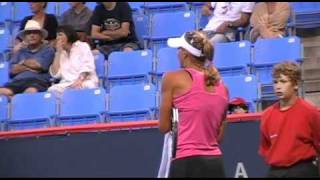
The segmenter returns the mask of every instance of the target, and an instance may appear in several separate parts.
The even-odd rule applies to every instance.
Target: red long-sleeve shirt
[[[263,156],[269,165],[280,167],[287,167],[293,165],[299,161],[308,159],[317,156],[317,152],[320,152],[320,112],[313,106],[304,100],[300,98],[290,108],[284,111],[280,111],[279,103],[276,103],[265,110],[262,116],[260,128],[261,130],[261,140],[259,150],[259,154]]]

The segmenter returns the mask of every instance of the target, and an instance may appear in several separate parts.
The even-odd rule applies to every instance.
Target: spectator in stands
[[[291,10],[290,6],[288,2],[260,2],[255,5],[252,16],[251,17],[250,22],[252,29],[250,32],[250,41],[254,42],[259,38],[274,38],[286,36],[285,35],[286,26],[287,24],[290,16]]]
[[[92,53],[88,44],[84,42],[79,41],[77,34],[73,27],[69,25],[63,25],[58,27],[57,31],[56,52],[55,57],[53,63],[50,67],[49,71],[52,76],[56,78],[60,79],[60,82],[51,86],[48,91],[58,92],[56,93],[60,94],[67,88],[74,88],[78,89],[83,88],[93,88],[98,87],[98,78],[95,71],[95,61]]]
[[[229,102],[229,108],[228,106],[229,112],[229,114],[241,114],[248,113],[249,109],[247,103],[243,98],[237,97],[233,99]]]
[[[127,2],[102,2],[101,4],[97,5],[93,13],[91,20],[92,25],[91,34],[92,38],[100,40],[99,49],[107,58],[109,54],[113,51],[130,51],[139,49],[139,47],[135,32],[135,28],[133,23],[132,16],[131,8]]]
[[[18,35],[23,41],[25,48],[21,48],[15,53],[11,62],[11,70],[10,74],[12,79],[0,89],[0,94],[8,96],[12,96],[15,94],[24,92],[31,93],[46,91],[50,84],[49,80],[50,76],[48,72],[49,67],[53,60],[54,56],[54,49],[47,44],[44,43],[44,39],[46,38],[48,34],[46,30],[41,28],[40,24],[34,20],[29,20],[26,24],[24,30],[20,31]]]
[[[171,47],[179,48],[178,55],[182,69],[173,72],[169,72],[164,75],[161,90],[161,95],[162,99],[160,107],[160,131],[167,134],[172,128],[171,118],[173,107],[178,109],[180,119],[179,119],[177,136],[176,155],[171,163],[169,177],[224,177],[225,175],[223,166],[222,153],[219,147],[219,142],[222,136],[224,121],[227,113],[228,105],[228,91],[220,79],[219,71],[211,65],[213,54],[213,46],[202,31],[186,32],[182,37],[178,38],[169,39],[167,44]]]
[[[28,20],[34,20],[38,22],[42,28],[46,30],[48,33],[48,37],[47,35],[46,40],[50,42],[53,46],[56,35],[56,29],[58,25],[57,19],[56,19],[55,15],[51,14],[47,14],[45,11],[46,8],[48,3],[46,2],[29,2],[31,10],[34,15],[28,16],[23,19],[20,25],[20,30],[22,30],[25,26]],[[20,43],[19,43],[15,46],[14,51],[17,51],[22,44]],[[18,36],[18,41],[21,41],[21,38],[20,40]]]
[[[202,11],[203,15],[211,16],[208,23],[204,29],[203,29],[207,34],[212,44],[222,42],[235,41],[236,37],[237,29],[239,27],[245,27],[249,24],[250,14],[252,13],[254,2],[207,2],[203,7]]]
[[[76,31],[81,41],[86,42],[88,41],[87,37],[87,33],[89,29],[89,21],[92,15],[92,11],[84,4],[87,2],[70,2],[71,8],[65,11],[62,15],[60,24],[63,25],[71,25]]]
[[[290,62],[284,62],[274,66],[273,73],[272,72],[274,92],[280,100],[268,108],[264,111],[261,120],[261,138],[259,150],[259,154],[264,157],[266,161],[270,166],[268,174],[268,177],[276,177],[280,178],[291,177],[319,177],[317,166],[313,162],[319,154],[320,150],[320,113],[317,108],[298,96],[298,85],[301,78],[301,69],[296,63]]]

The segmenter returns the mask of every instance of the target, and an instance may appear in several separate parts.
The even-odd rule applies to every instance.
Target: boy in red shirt
[[[273,85],[274,91],[279,99],[280,100],[265,110],[262,116],[260,128],[261,130],[261,140],[259,149],[259,153],[266,161],[270,166],[268,177],[319,177],[318,170],[315,160],[320,151],[320,114],[316,108],[301,98],[297,96],[298,86],[301,76],[301,71],[299,66],[292,62],[286,62],[275,65],[272,75],[274,80]]]

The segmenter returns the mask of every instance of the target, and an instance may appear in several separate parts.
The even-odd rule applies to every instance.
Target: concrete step
[[[320,81],[320,57],[314,57],[312,58],[304,58],[302,65],[302,67],[301,67],[303,72],[302,73],[302,79],[305,80],[315,80],[319,79]]]
[[[313,80],[320,80],[320,69],[304,69],[303,72],[304,70],[302,77],[302,79],[306,81]]]
[[[305,58],[320,57],[320,42],[318,46],[306,47],[304,49],[304,56]]]
[[[303,84],[303,89],[305,93],[307,93],[320,92],[320,80],[306,80],[308,81],[304,81]]]
[[[316,93],[309,93],[305,94],[304,99],[311,103],[312,104],[318,107],[320,107],[320,92]]]

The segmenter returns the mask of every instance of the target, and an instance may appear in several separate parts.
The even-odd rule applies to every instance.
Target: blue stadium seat
[[[63,92],[61,99],[60,113],[59,114],[56,121],[58,126],[85,124],[104,122],[106,109],[106,91],[102,88],[96,88],[94,89],[68,89]]]
[[[140,44],[140,47],[144,47],[144,42],[143,37],[148,36],[149,32],[149,28],[148,23],[149,23],[149,19],[147,15],[136,13],[138,14],[133,14],[133,21],[135,28],[135,32],[137,37]]]
[[[9,81],[9,65],[8,61],[0,61],[0,86],[2,86]]]
[[[240,97],[244,98],[248,103],[249,101],[249,108],[251,112],[257,111],[256,110],[256,103],[260,98],[258,88],[258,83],[256,78],[254,75],[250,75],[244,76],[245,75],[240,75],[238,76],[233,76],[223,77],[223,81],[228,88],[229,89],[229,93],[230,99],[234,98],[235,97]]]
[[[107,120],[112,122],[119,121],[145,120],[154,118],[154,112],[156,108],[156,88],[151,84],[144,84],[140,84],[128,85],[115,86],[110,89],[108,112]]]
[[[20,23],[20,21],[24,19],[27,15],[28,16],[32,15],[29,2],[13,2],[14,9],[14,13],[13,18],[15,23]],[[46,9],[46,13],[52,14],[56,15],[56,2],[48,2]]]
[[[178,55],[178,49],[176,48],[161,48],[158,52],[157,60],[156,65],[156,70],[153,72],[150,73],[155,77],[155,83],[158,89],[160,88],[161,80],[164,73],[168,71],[178,70],[180,67],[180,65]]]
[[[105,57],[102,53],[98,53],[100,54],[95,55],[95,62],[96,72],[100,82],[100,87],[103,87],[104,85],[104,83],[106,79],[106,67],[105,62],[106,64]]]
[[[234,75],[247,74],[249,73],[249,66],[251,63],[251,43],[248,41],[239,41],[241,42],[237,42],[219,43],[215,44],[214,53],[214,60],[213,62],[219,70],[222,76]]]
[[[27,2],[14,2],[14,18],[13,18],[15,23],[18,23],[22,21],[20,20],[22,20],[27,16],[33,15],[32,14],[29,3]]]
[[[95,8],[97,4],[96,2],[86,2],[86,6],[93,11]]]
[[[146,3],[144,2],[128,2],[131,8],[133,13],[135,14],[140,12],[141,10],[141,6],[142,6]]]
[[[153,40],[162,39],[166,39],[170,37],[176,37],[181,36],[184,32],[189,31],[193,31],[195,28],[195,21],[193,12],[188,11],[186,12],[172,12],[160,13],[156,14],[152,17],[151,32],[149,39],[150,38]],[[163,29],[165,26],[165,30]]]
[[[158,52],[158,57],[156,69],[156,74],[160,76],[164,75],[162,74],[168,71],[178,70],[180,67],[180,65],[178,55],[178,49],[176,48],[161,48]]]
[[[254,49],[253,64],[256,74],[258,78],[261,83],[271,83],[272,81],[271,74],[273,65],[286,60],[291,60],[299,62],[303,61],[302,60],[302,46],[300,38],[295,36],[283,38],[265,39],[259,39],[254,45]]]
[[[40,93],[28,93],[18,94],[12,97],[11,105],[12,103],[11,110],[11,119],[8,120],[8,129],[11,130],[32,129],[49,127],[54,125],[54,121],[57,114],[57,99],[53,93],[45,92]]]
[[[313,28],[320,27],[320,4],[317,2],[290,2],[294,13],[294,24],[296,28]]]
[[[208,22],[208,18],[207,16],[203,16],[202,13],[202,7],[204,6],[205,2],[187,2],[187,3],[189,6],[191,11],[193,11],[195,15],[196,19],[196,29],[204,28],[205,26]]]
[[[57,15],[57,2],[48,2],[46,9],[46,13],[50,14]]]
[[[187,4],[184,2],[146,2],[140,7],[143,8],[146,13],[149,14],[161,12],[168,11],[178,11],[180,10],[185,11],[187,8]]]
[[[161,47],[166,46],[166,42],[167,38],[174,37],[178,37],[182,35],[184,33],[188,31],[192,31],[195,30],[196,26],[194,13],[190,11],[186,11],[180,12],[173,12],[157,13],[152,16],[149,33],[149,35],[143,38],[149,43],[148,47],[154,49],[159,49],[159,47]],[[156,51],[153,52],[156,53]]]
[[[9,51],[9,49],[12,45],[11,40],[11,36],[9,30],[4,26],[0,26],[0,53],[3,53]]]
[[[0,95],[0,131],[4,131],[8,128],[6,128],[7,121],[9,117],[8,110],[9,106],[8,102],[8,98],[6,96]]]
[[[123,52],[112,52],[109,57],[108,62],[108,85],[133,83],[140,82],[148,82],[149,80],[149,73],[152,69],[152,54],[150,50],[137,50],[139,51]]]
[[[11,21],[13,17],[13,9],[12,2],[0,2],[0,24],[4,24],[6,20],[7,21]]]
[[[64,12],[70,8],[71,8],[70,2],[57,2],[58,8],[58,16],[61,16]]]

